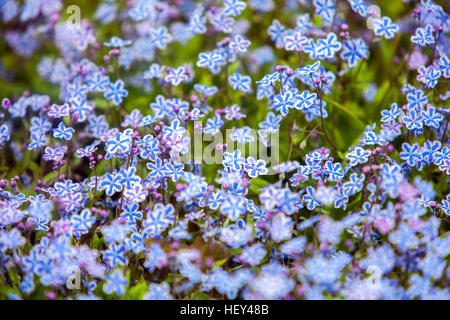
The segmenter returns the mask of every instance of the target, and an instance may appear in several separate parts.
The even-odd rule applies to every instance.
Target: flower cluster
[[[62,0],[5,0],[0,5],[1,60],[0,69],[0,298],[17,299],[186,299],[450,299],[450,200],[449,89],[450,67],[450,18],[444,7],[429,0],[387,2],[381,9],[374,1],[352,0],[274,1],[270,0],[178,1],[137,0],[89,2],[67,19]],[[257,145],[276,157],[276,163],[247,152]],[[216,160],[205,159],[205,151]],[[230,135],[226,144],[220,137]]]

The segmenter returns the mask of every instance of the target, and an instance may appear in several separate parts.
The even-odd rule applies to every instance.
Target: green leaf
[[[264,180],[261,178],[251,179],[251,184],[250,191],[255,192],[253,193],[258,193],[260,189],[266,186],[270,183],[265,180]]]
[[[224,258],[224,259],[216,261],[213,266],[214,268],[219,267],[226,263],[228,259],[229,258]]]
[[[328,98],[327,100],[326,98],[326,102],[331,104],[333,105],[344,112],[357,122],[360,126],[364,127],[365,125],[365,123],[363,121],[356,117],[355,113],[350,111],[345,107],[339,103],[333,100]]]
[[[135,286],[128,291],[124,297],[126,299],[128,299],[141,300],[148,289],[146,281],[143,279]]]
[[[198,291],[197,293],[196,291],[196,296],[197,300],[210,300],[210,298],[206,293]]]

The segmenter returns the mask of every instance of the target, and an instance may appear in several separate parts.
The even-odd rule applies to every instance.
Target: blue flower
[[[219,67],[217,64],[217,57],[219,55],[215,52],[200,52],[198,56],[198,59],[196,63],[197,66],[200,67],[209,69],[212,72],[217,72],[219,71]]]
[[[104,42],[104,45],[108,47],[120,48],[124,46],[130,45],[133,42],[130,40],[122,40],[121,38],[114,36],[112,36],[109,42]]]
[[[110,294],[115,293],[119,296],[123,296],[124,295],[126,291],[126,287],[128,283],[127,279],[125,277],[120,269],[117,269],[112,272],[106,275],[106,282],[103,286],[103,290],[106,294]]]
[[[334,206],[336,209],[341,208],[344,210],[345,210],[349,199],[348,195],[346,193],[344,188],[340,187],[336,190],[338,190],[337,194],[336,199],[334,202]]]
[[[439,208],[444,211],[444,213],[448,216],[450,216],[450,201],[445,199],[443,199],[441,203],[441,204],[438,205]]]
[[[426,47],[426,46],[434,43],[435,42],[435,38],[433,34],[433,26],[429,24],[424,28],[420,28],[422,27],[417,28],[416,31],[415,35],[411,36],[411,40],[413,43],[418,45],[422,47]]]
[[[399,26],[397,24],[393,23],[392,22],[391,18],[385,16],[385,17],[373,19],[373,21],[374,33],[378,36],[382,36],[386,38],[387,39],[392,39],[399,30]]]
[[[130,236],[130,238],[125,239],[125,244],[127,249],[134,252],[134,253],[138,254],[143,251],[144,251],[146,247],[142,237],[139,233],[135,232]]]
[[[437,112],[435,107],[430,107],[426,110],[422,110],[421,114],[423,118],[423,121],[426,126],[433,127],[438,130],[440,126],[440,122],[444,119],[443,115],[438,112]]]
[[[378,134],[372,131],[367,131],[364,135],[362,139],[362,142],[366,145],[374,145],[378,144],[379,145],[383,145],[387,144],[387,141]]]
[[[221,32],[227,33],[231,33],[233,29],[232,29],[234,21],[232,17],[225,15],[222,10],[216,10],[211,16],[210,21],[211,23],[214,27],[216,31]]]
[[[242,74],[236,72],[229,77],[229,81],[234,90],[239,90],[245,92],[251,92],[251,79],[249,76],[241,75]]]
[[[246,213],[246,209],[244,203],[244,201],[241,196],[227,194],[221,206],[220,207],[220,212],[224,215],[228,217],[231,221],[235,221],[239,219],[240,217]]]
[[[146,167],[150,170],[149,177],[154,178],[162,178],[165,176],[165,172],[163,162],[160,158],[157,158],[155,162],[156,163],[147,163]]]
[[[295,97],[296,101],[294,107],[295,108],[299,110],[306,110],[310,108],[315,102],[317,98],[317,94],[315,93],[311,93],[307,90],[304,90],[301,94],[297,94]]]
[[[428,103],[428,98],[424,93],[422,90],[418,90],[414,89],[412,92],[407,94],[408,105],[408,109],[414,109],[421,110],[424,105]]]
[[[440,57],[439,66],[440,68],[443,76],[446,78],[450,78],[450,60],[446,54],[444,54]]]
[[[350,175],[350,179],[349,181],[344,183],[343,185],[345,192],[348,196],[351,196],[361,191],[364,185],[365,176],[366,175],[362,174],[358,177],[358,173],[353,173]]]
[[[80,184],[76,183],[75,182],[74,184],[72,180],[64,180],[64,182],[56,182],[54,186],[56,191],[56,195],[60,197],[62,197],[68,194],[71,194],[76,192],[80,190]]]
[[[109,249],[107,250],[103,250],[102,252],[104,260],[106,261],[111,268],[114,268],[119,265],[126,265],[127,260],[125,256],[125,251],[126,251],[125,247],[121,244],[117,244],[114,242],[109,245]]]
[[[280,190],[280,194],[278,198],[277,197],[278,202],[277,209],[278,210],[282,211],[287,214],[290,215],[297,211],[297,206],[299,199],[299,194],[295,192],[291,192],[288,188],[283,188],[285,189]]]
[[[201,13],[197,14],[198,13],[194,13],[194,14],[190,19],[188,24],[188,28],[192,34],[203,34],[205,33],[207,29],[205,25],[206,21],[206,18],[201,16]],[[176,35],[176,32],[173,33]]]
[[[51,123],[44,117],[32,117],[31,122],[30,132],[33,133],[40,134],[44,134],[48,132],[51,128]]]
[[[125,204],[122,211],[121,216],[122,217],[126,219],[130,222],[134,222],[137,220],[138,220],[142,219],[143,215],[141,211],[139,211],[139,205],[136,203],[133,203],[129,204]]]
[[[396,120],[398,116],[399,116],[401,112],[396,103],[394,103],[391,105],[391,109],[389,111],[385,110],[383,110],[381,111],[382,119],[381,117],[381,122],[388,122]]]
[[[143,223],[144,230],[143,232],[143,236],[146,237],[150,236],[151,237],[159,236],[162,232],[168,228],[169,224],[173,224],[175,220],[175,210],[172,204],[169,204],[165,206],[161,203],[157,203],[154,207],[152,211],[148,213],[147,218]]]
[[[107,85],[110,83],[109,78],[108,76],[104,75],[100,72],[98,72],[94,74],[88,79],[89,89],[92,92],[103,92],[107,89]]]
[[[334,165],[331,161],[327,161],[324,168],[323,173],[328,175],[328,179],[331,181],[338,181],[342,179],[344,175],[343,174],[341,171],[342,171],[342,165],[339,163],[334,163]]]
[[[67,116],[71,113],[70,112],[69,104],[65,103],[62,105],[53,104],[50,108],[50,109],[47,113],[48,116],[52,118],[60,118],[66,116]]]
[[[246,247],[243,249],[242,253],[239,257],[239,259],[247,264],[254,266],[259,264],[265,256],[266,254],[266,250],[263,244],[261,243],[257,243],[252,246]]]
[[[264,77],[260,80],[255,83],[259,83],[259,87],[267,87],[274,86],[276,82],[278,82],[280,79],[280,74],[279,72],[275,72],[273,73],[264,75]]]
[[[157,48],[161,50],[166,49],[167,45],[167,44],[171,42],[173,38],[170,34],[165,26],[158,27],[160,28],[150,30],[151,38],[151,43],[155,45],[156,45]]]
[[[350,164],[351,166],[355,166],[359,164],[362,164],[367,162],[369,157],[371,153],[369,150],[364,150],[364,149],[360,147],[356,147],[353,151],[346,155],[346,157],[350,160]]]
[[[230,16],[239,16],[241,13],[246,7],[246,2],[239,0],[225,0],[223,1],[224,7],[224,11],[225,15]]]
[[[15,250],[26,243],[25,239],[22,236],[20,232],[17,228],[13,228],[9,231],[3,231],[0,235],[0,244],[1,242],[0,250],[4,252],[8,249]]]
[[[119,132],[117,133],[116,133],[114,137],[106,141],[106,150],[107,152],[112,154],[119,153],[127,153],[131,150],[131,146],[132,138],[125,134]]]
[[[232,153],[228,152],[224,152],[224,159],[222,162],[225,168],[228,168],[234,171],[240,171],[245,162],[245,157],[244,159],[241,155],[241,151],[237,149],[232,152]]]
[[[439,69],[435,69],[432,65],[426,68],[424,66],[420,66],[418,69],[418,76],[415,78],[419,81],[420,81],[425,84],[425,88],[433,88],[437,85],[438,81],[441,76],[441,72]]]
[[[308,42],[308,38],[304,36],[299,32],[295,32],[291,35],[289,35],[285,36],[284,41],[285,45],[284,46],[287,51],[297,51],[299,52],[303,50],[303,46]]]
[[[62,149],[60,148],[56,148],[54,149],[50,147],[45,147],[44,154],[43,156],[44,160],[48,161],[52,160],[57,162],[63,159],[64,155],[64,153]]]
[[[313,187],[309,186],[306,188],[306,192],[304,195],[302,200],[307,204],[307,209],[310,210],[315,210],[313,209],[317,206],[321,206],[323,204],[318,200],[316,199],[315,194],[315,190]]]
[[[146,253],[146,259],[144,262],[144,267],[147,268],[152,274],[158,267],[158,269],[162,269],[167,263],[167,257],[166,253],[162,250],[160,244],[157,242],[153,243],[152,243],[150,247]]]
[[[137,143],[140,148],[140,157],[143,159],[149,159],[152,161],[156,161],[156,160],[159,155],[160,151],[159,146],[159,141],[154,137],[150,134],[146,135]]]
[[[87,120],[93,109],[93,105],[90,103],[88,103],[86,99],[76,98],[77,99],[73,98],[70,101],[71,111],[73,115],[77,115],[78,117],[77,122],[83,122]]]
[[[338,41],[337,42],[337,37],[335,33],[329,33],[326,39],[322,38],[318,40],[317,45],[317,52],[319,56],[331,59],[335,56],[336,52],[337,52],[342,48],[342,44]]]
[[[396,245],[399,250],[404,251],[415,248],[419,245],[419,243],[414,231],[404,222],[401,222],[397,229],[389,234],[389,241]]]
[[[423,118],[422,113],[418,112],[414,109],[413,108],[410,112],[409,116],[407,115],[402,118],[402,119],[405,124],[406,128],[410,130],[421,129],[423,128]]]
[[[163,130],[163,136],[166,138],[170,139],[174,139],[178,136],[183,136],[186,131],[186,129],[180,124],[180,120],[176,119],[175,119],[171,122],[170,126],[165,127]]]
[[[173,299],[170,293],[170,289],[168,283],[164,282],[160,283],[161,284],[152,283],[149,285],[148,292],[145,293],[143,297],[144,300],[171,300]]]
[[[284,116],[286,116],[289,112],[289,108],[293,108],[295,104],[295,98],[294,94],[290,91],[288,91],[283,94],[279,94],[275,96],[274,101],[274,106],[275,110],[279,112]]]
[[[247,173],[249,177],[254,178],[258,177],[258,175],[265,175],[268,171],[265,166],[266,166],[266,162],[263,160],[256,160],[252,157],[248,157],[247,159],[247,163],[244,164],[244,169]]]
[[[178,164],[178,165],[170,163],[166,163],[163,170],[164,170],[165,176],[167,176],[171,177],[172,181],[176,182],[182,177],[184,166],[183,164]]]
[[[153,112],[154,112],[154,116],[158,118],[162,118],[165,116],[170,116],[174,114],[174,113],[173,109],[168,107],[165,97],[162,95],[157,95],[155,99],[155,102],[150,103],[149,105]]]
[[[70,95],[70,98],[74,99],[78,99],[85,100],[87,96],[88,88],[86,85],[82,85],[79,81],[74,81],[74,82],[70,84],[67,86],[67,90]]]
[[[106,173],[103,177],[101,181],[98,186],[99,190],[106,190],[106,194],[111,197],[114,193],[119,192],[122,190],[123,186],[121,182],[122,181],[122,177],[120,175],[116,174],[117,175],[113,175],[110,173]]]
[[[313,4],[315,9],[315,13],[323,18],[325,22],[330,23],[331,23],[335,14],[336,6],[333,0],[313,0]]]
[[[314,60],[318,58],[318,51],[317,53],[318,47],[316,43],[315,42],[311,37],[306,45],[304,45],[303,52],[307,53],[309,55],[310,59],[312,59]]]
[[[398,153],[401,159],[406,161],[410,166],[415,166],[422,158],[422,153],[421,155],[420,149],[417,143],[413,143],[415,144],[411,145],[408,143],[403,143],[402,146],[402,152]]]
[[[111,82],[107,84],[107,88],[104,93],[105,98],[112,101],[114,105],[119,105],[123,100],[123,98],[127,97],[128,93],[128,92],[124,87],[124,83],[123,81],[119,79],[114,83]]]
[[[350,0],[349,2],[352,8],[352,10],[356,12],[363,17],[366,17],[367,13],[368,5],[362,0]]]
[[[223,193],[219,191],[220,192],[210,193],[208,198],[207,205],[210,209],[215,210],[217,210],[221,204],[225,201],[225,197]]]
[[[259,127],[260,127],[262,131],[269,132],[269,133],[278,131],[280,128],[280,122],[282,121],[282,117],[280,115],[276,115],[272,112],[269,112],[267,115],[265,120],[259,123]]]
[[[270,233],[271,237],[275,242],[279,242],[290,239],[292,236],[292,232],[294,225],[294,221],[290,217],[286,216],[283,212],[278,212],[272,219],[270,227]]]
[[[346,59],[350,68],[356,67],[358,61],[366,58],[368,53],[368,48],[364,40],[360,39],[352,39],[344,41],[343,48],[341,54],[341,58]]]
[[[216,94],[218,90],[219,89],[215,86],[211,86],[200,84],[194,84],[194,89],[199,92],[206,96],[212,96]]]
[[[320,66],[320,61],[316,61],[315,63],[311,65],[307,65],[301,68],[299,68],[295,71],[299,74],[302,75],[309,75],[319,70]]]
[[[69,127],[65,127],[63,122],[60,122],[57,128],[55,129],[53,129],[53,136],[56,138],[64,139],[68,141],[69,140],[71,140],[72,136],[75,131],[73,128]]]
[[[131,166],[127,169],[122,168],[117,174],[118,177],[120,177],[119,183],[126,189],[131,189],[134,184],[136,184],[140,183],[141,179],[140,177],[136,175],[136,167],[132,166]]]
[[[175,86],[179,85],[182,82],[188,81],[188,77],[186,73],[186,68],[182,66],[181,66],[177,68],[170,68],[167,75],[164,78],[165,81],[170,83]]]
[[[236,50],[243,53],[247,52],[247,48],[249,47],[251,43],[249,40],[242,36],[238,34],[231,39],[231,40],[229,44],[229,48],[232,50]]]
[[[143,78],[146,79],[161,78],[162,75],[165,68],[156,63],[154,63],[150,65],[150,66],[143,74]]]
[[[90,210],[86,208],[87,209],[83,209],[79,215],[74,215],[71,217],[70,224],[74,229],[74,231],[78,237],[83,234],[88,233],[89,230],[92,226],[96,220],[96,217],[91,215],[91,211]]]
[[[217,134],[220,130],[220,128],[224,125],[224,121],[221,119],[220,115],[215,115],[212,119],[208,119],[207,118],[205,127],[203,128],[203,132],[209,134],[213,135]]]
[[[268,33],[271,39],[275,42],[277,47],[279,48],[284,47],[284,34],[286,30],[286,28],[276,19],[274,19],[272,23],[269,27],[268,29]]]

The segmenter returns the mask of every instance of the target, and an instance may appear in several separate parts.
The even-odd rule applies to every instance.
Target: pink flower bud
[[[195,102],[198,100],[198,96],[194,94],[193,93],[190,97],[190,101],[194,103]]]
[[[6,110],[10,107],[11,103],[9,99],[8,98],[4,98],[2,101],[2,108]]]

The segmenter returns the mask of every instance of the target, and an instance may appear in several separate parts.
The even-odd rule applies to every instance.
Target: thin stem
[[[67,164],[66,171],[66,175],[67,175],[69,179],[71,175],[71,164],[70,166],[71,158],[71,138],[67,143],[67,161],[66,166]]]
[[[126,170],[128,170],[131,161],[131,157],[133,153],[133,144],[134,140],[132,140],[131,149],[128,158]],[[122,191],[121,198],[120,206],[119,211],[119,215],[122,210],[124,196],[124,192],[126,189],[126,187],[124,186]]]
[[[446,126],[444,130],[444,132],[441,139],[441,144],[444,144],[444,141],[446,137],[449,123],[450,115],[450,113],[448,113],[447,116]]]
[[[290,160],[290,159],[293,147],[292,131],[294,127],[295,123],[295,120],[292,126],[292,129],[291,127],[288,119],[288,115],[286,115],[285,120],[286,118],[286,122],[288,133],[290,145],[289,144],[288,161]]]
[[[229,84],[228,81],[229,83],[229,56],[228,58],[229,50],[227,45],[226,61],[225,68],[225,93],[228,103],[231,104],[231,102],[232,102],[230,97],[228,88]]]
[[[338,149],[330,139],[327,134],[325,128],[323,114],[323,103],[322,94],[322,90],[318,88],[317,92],[318,92],[320,103],[320,109],[321,125],[322,131],[327,142],[331,145],[333,149],[337,152],[339,151]]]

